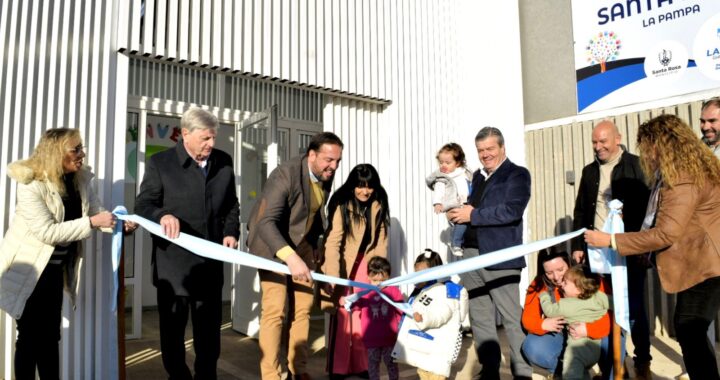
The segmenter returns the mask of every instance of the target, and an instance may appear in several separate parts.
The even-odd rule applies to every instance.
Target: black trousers
[[[682,350],[683,360],[690,379],[699,379],[716,380],[720,379],[714,349],[708,338],[707,331],[710,324],[715,318],[720,307],[720,277],[714,277],[677,294],[677,301],[675,311],[674,322],[677,338]]]
[[[220,330],[222,315],[222,299],[221,289],[204,294],[201,298],[196,297],[176,296],[172,287],[159,285],[157,289],[159,320],[160,324],[160,337],[163,365],[171,380],[187,380],[193,378],[189,369],[185,362],[185,331],[189,314],[192,318],[193,334],[193,344],[196,358],[194,363],[195,379],[200,380],[213,380],[217,378],[217,363],[220,353]]]
[[[36,369],[41,380],[59,379],[59,343],[61,336],[61,318],[63,294],[63,266],[56,264],[48,264],[41,274],[33,292],[27,301],[21,317],[17,322],[17,336],[15,358],[14,356],[15,374],[17,380],[35,380]]]

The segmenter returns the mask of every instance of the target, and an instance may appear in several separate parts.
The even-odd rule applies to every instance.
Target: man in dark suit
[[[478,155],[483,167],[474,173],[469,205],[449,211],[448,218],[455,223],[469,223],[464,238],[464,258],[470,258],[523,243],[523,213],[529,201],[531,180],[528,170],[511,162],[506,156],[503,136],[499,129],[486,126],[477,133],[475,140]],[[501,352],[496,329],[496,310],[500,313],[511,351],[511,371],[515,379],[531,378],[533,370],[521,354],[521,346],[525,337],[520,321],[522,312],[519,296],[520,271],[526,266],[525,259],[521,257],[461,275],[461,281],[468,291],[470,298],[470,318],[477,355],[482,366],[481,379],[499,379]]]
[[[291,276],[259,269],[262,293],[259,343],[262,355],[260,363],[262,378],[266,380],[280,380],[280,358],[286,300],[289,300],[289,332],[287,354],[288,368],[294,379],[309,379],[306,368],[308,353],[309,316],[313,301],[311,272],[319,263],[319,241],[326,224],[326,214],[324,209],[335,173],[342,156],[343,142],[330,131],[313,136],[305,155],[290,160],[277,167],[270,175],[259,198],[252,211],[249,222],[248,245],[251,253],[265,258],[279,260],[288,266]]]
[[[623,202],[622,214],[626,233],[640,231],[644,220],[650,192],[640,165],[639,157],[624,150],[621,144],[621,135],[617,127],[612,121],[604,120],[596,125],[591,136],[595,160],[584,167],[574,209],[573,226],[575,230],[582,228],[601,230],[609,212],[607,203],[615,198]],[[629,256],[627,260],[628,294],[631,335],[635,349],[634,364],[637,379],[651,379],[650,331],[645,302],[645,287],[648,265],[644,256]],[[586,259],[586,246],[581,235],[572,241],[573,259],[579,263],[584,263]],[[586,324],[578,323],[569,326],[569,334],[574,338],[587,336]],[[605,368],[611,367],[610,359],[612,355],[603,354],[600,367],[606,372]],[[607,345],[603,340],[603,352]]]
[[[227,153],[214,149],[218,123],[217,118],[205,110],[194,108],[184,113],[181,120],[182,138],[174,148],[153,155],[148,161],[135,208],[137,214],[160,224],[165,235],[171,239],[177,238],[180,232],[203,238],[236,249],[239,235],[239,210],[232,159]],[[153,236],[153,283],[157,290],[162,360],[170,379],[192,379],[191,373],[185,362],[185,330],[189,313],[192,318],[194,346],[196,357],[194,367],[196,379],[216,379],[217,363],[220,353],[220,332],[222,308],[223,263],[196,255],[162,238]]]

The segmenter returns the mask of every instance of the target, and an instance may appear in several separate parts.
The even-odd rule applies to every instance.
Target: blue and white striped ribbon
[[[629,313],[629,305],[627,275],[626,257],[619,255],[617,251],[611,248],[600,248],[588,246],[588,259],[592,272],[597,273],[610,273],[612,281],[613,305],[615,320],[625,332],[630,330]],[[624,224],[621,216],[623,204],[620,200],[613,200],[608,203],[610,211],[602,230],[603,232],[612,233],[624,233]]]
[[[407,304],[394,302],[380,291],[381,287],[393,285],[413,284],[446,278],[452,275],[468,272],[517,258],[563,242],[580,235],[585,229],[581,229],[570,233],[547,239],[500,250],[479,256],[400,276],[385,281],[378,286],[313,272],[312,276],[313,280],[339,285],[356,287],[376,292],[392,305],[407,314],[412,315],[411,307]],[[176,239],[170,239],[165,236],[160,225],[137,215],[129,215],[120,212],[116,213],[117,219],[135,222],[152,234],[163,238],[200,256],[212,259],[290,275],[288,267],[281,263],[231,248],[183,233]],[[118,257],[117,261],[113,259],[113,270],[117,273],[117,265],[119,265],[119,247],[114,245],[113,258]],[[116,235],[122,235],[122,229],[116,231]]]

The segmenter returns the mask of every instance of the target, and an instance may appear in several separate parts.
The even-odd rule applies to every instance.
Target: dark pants
[[[650,333],[645,300],[645,291],[647,276],[647,268],[641,265],[634,265],[629,262],[627,267],[628,281],[628,295],[631,338],[634,346],[634,360],[635,366],[645,363],[649,363],[652,358],[650,354]]]
[[[503,326],[510,348],[510,364],[513,377],[532,377],[532,368],[522,355],[521,349],[525,336],[521,326],[521,319],[522,309],[520,305],[518,285],[520,280],[521,269],[488,270],[484,268],[459,275],[463,285],[469,292],[469,313],[477,357],[483,367],[482,372],[479,376],[484,379],[500,379],[501,352],[496,323],[496,309],[501,314]],[[466,248],[463,253],[465,258],[477,257],[479,253],[478,249]]]
[[[691,379],[702,379],[715,380],[720,379],[714,350],[707,333],[711,322],[715,319],[720,307],[720,277],[714,277],[707,280],[677,294],[677,301],[675,310],[674,323],[677,338],[682,350],[684,364]]]
[[[36,368],[41,380],[54,379],[59,379],[59,347],[63,291],[63,265],[48,264],[42,273],[31,295],[27,301],[21,317],[17,322],[17,328],[18,332],[14,362],[15,368],[15,375],[17,380],[35,380]]]
[[[160,327],[160,340],[163,364],[171,380],[185,380],[193,378],[189,369],[185,362],[185,331],[189,314],[192,318],[193,334],[193,344],[196,358],[194,364],[195,380],[217,379],[217,363],[220,353],[220,330],[222,314],[221,289],[206,292],[203,298],[199,299],[194,297],[176,296],[171,286],[157,286],[158,307]]]

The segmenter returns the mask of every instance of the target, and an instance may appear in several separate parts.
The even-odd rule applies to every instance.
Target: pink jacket
[[[363,342],[366,348],[391,347],[395,344],[398,332],[399,323],[402,317],[402,312],[386,302],[381,296],[374,292],[370,292],[354,303],[353,307],[357,309],[361,309],[361,327]],[[395,302],[404,302],[404,298],[398,287],[393,286],[383,288],[382,292]]]

